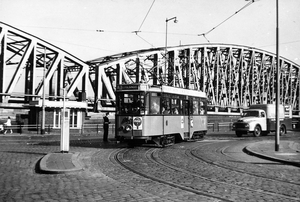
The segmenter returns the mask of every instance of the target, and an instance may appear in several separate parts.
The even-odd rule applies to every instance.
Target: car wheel
[[[286,129],[284,125],[281,125],[280,128],[280,134],[279,132],[280,136],[281,136],[285,134],[286,134]]]
[[[253,134],[255,137],[259,137],[261,134],[261,127],[258,125],[256,125],[254,129]]]

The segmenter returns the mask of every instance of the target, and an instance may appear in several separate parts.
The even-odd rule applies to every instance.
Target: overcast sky
[[[89,60],[108,55],[148,48],[165,46],[166,18],[177,17],[178,23],[168,21],[168,45],[172,46],[205,43],[225,43],[250,46],[276,53],[276,9],[275,0],[262,0],[255,2],[238,12],[242,8],[250,1],[238,0],[0,0],[0,21],[32,34],[67,51],[83,60]],[[280,55],[300,65],[300,0],[279,0],[280,34]],[[197,35],[207,33],[206,38]],[[139,31],[136,35],[134,31]],[[101,32],[95,30],[102,30]]]

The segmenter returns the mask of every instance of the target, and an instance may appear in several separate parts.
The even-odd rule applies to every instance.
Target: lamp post
[[[167,71],[166,73],[167,69],[167,63],[168,59],[167,54],[167,43],[168,27],[168,23],[170,20],[174,20],[174,23],[177,23],[178,22],[177,17],[174,17],[170,18],[169,19],[167,18],[165,22],[166,22],[166,28],[165,43],[165,81],[163,82],[167,83]]]
[[[42,118],[41,133],[42,135],[45,134],[45,78],[46,62],[46,47],[44,47],[44,60],[43,75],[43,91],[42,106]]]

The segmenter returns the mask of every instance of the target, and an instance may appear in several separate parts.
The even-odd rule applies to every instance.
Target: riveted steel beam
[[[67,99],[79,100],[80,92],[87,93],[87,88],[86,88],[89,75],[89,67],[85,62],[65,51],[43,40],[4,23],[0,22],[0,69],[1,73],[0,80],[0,98],[1,106],[5,106],[5,103],[18,103],[22,105],[27,104],[31,101],[40,99],[44,88],[46,92],[46,100],[47,98],[62,100],[62,89],[66,87],[67,95]],[[43,76],[43,71],[45,67],[45,76]]]
[[[164,48],[160,48],[123,53],[107,57],[100,58],[87,62],[91,67],[104,68],[104,69],[111,68],[119,73],[103,75],[116,82],[111,85],[114,90],[116,83],[133,83],[137,81],[147,83],[151,85],[165,85],[174,86],[180,88],[186,88],[205,91],[209,99],[209,104],[213,112],[224,111],[226,112],[239,111],[247,107],[251,104],[266,103],[275,103],[275,96],[276,54],[252,47],[242,46],[230,44],[199,44],[174,47],[168,47],[166,54]],[[284,58],[280,58],[281,70],[280,75],[281,97],[280,95],[281,103],[291,106],[295,113],[300,110],[299,101],[300,66]],[[119,79],[115,78],[119,74]],[[166,80],[163,75],[167,75]],[[113,98],[110,94],[109,99]],[[139,78],[135,77],[139,74]]]

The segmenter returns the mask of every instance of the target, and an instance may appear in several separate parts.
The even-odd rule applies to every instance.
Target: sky
[[[165,46],[166,20],[176,16],[178,22],[168,21],[168,46],[208,43],[223,43],[249,46],[276,53],[276,0],[262,0],[256,1],[243,9],[249,2],[244,0],[83,0],[0,0],[0,21],[15,27],[40,38],[64,50],[85,61],[105,56],[131,51]],[[284,57],[300,65],[300,0],[279,0],[279,54]],[[203,38],[202,33],[207,33]]]

